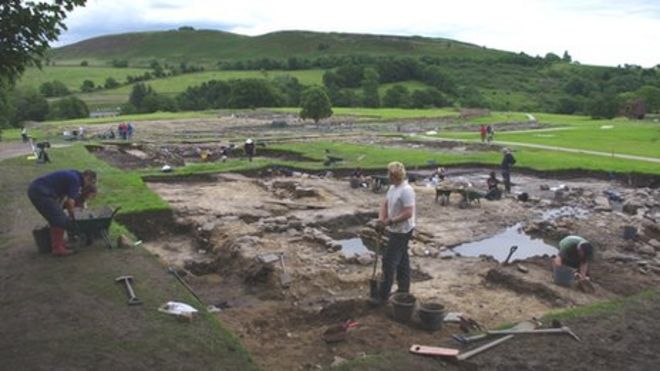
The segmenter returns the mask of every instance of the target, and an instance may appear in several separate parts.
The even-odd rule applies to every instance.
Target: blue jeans
[[[48,221],[49,225],[65,229],[71,225],[68,217],[64,212],[57,196],[52,190],[44,186],[31,184],[28,189],[28,196],[32,203],[40,214]]]
[[[410,288],[410,279],[411,273],[408,249],[408,244],[414,230],[407,233],[397,233],[389,232],[389,239],[388,244],[383,254],[382,262],[383,280],[380,287],[380,297],[384,300],[388,299],[394,280],[395,272],[398,287],[396,292],[409,292]]]

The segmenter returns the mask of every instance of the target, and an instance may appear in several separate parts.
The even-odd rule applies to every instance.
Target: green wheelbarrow
[[[113,210],[109,207],[105,207],[97,210],[93,209],[83,209],[76,212],[76,229],[75,233],[79,236],[87,237],[86,238],[87,245],[91,245],[94,239],[100,238],[104,241],[108,249],[113,248],[109,236],[109,229],[114,217],[121,207],[118,207]]]

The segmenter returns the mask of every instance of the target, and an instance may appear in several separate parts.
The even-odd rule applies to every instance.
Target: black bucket
[[[414,311],[415,304],[416,300],[415,296],[409,293],[395,293],[391,298],[394,319],[401,322],[408,322],[411,318]]]
[[[421,304],[418,310],[418,314],[421,323],[423,327],[427,330],[434,331],[440,329],[442,326],[444,318],[444,305],[434,302],[427,302]]]
[[[49,254],[51,251],[51,244],[50,229],[48,225],[43,227],[34,229],[32,233],[39,252]]]

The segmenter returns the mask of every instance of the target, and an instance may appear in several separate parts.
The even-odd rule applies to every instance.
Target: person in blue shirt
[[[64,233],[66,229],[73,229],[75,221],[74,207],[83,187],[90,187],[95,185],[97,176],[95,172],[91,170],[78,171],[72,170],[60,170],[41,176],[30,183],[27,194],[30,200],[37,210],[48,222],[50,226],[51,252],[53,256],[66,256],[73,252],[66,247],[64,241]],[[68,211],[68,216],[63,212],[62,201],[64,202],[64,208]]]

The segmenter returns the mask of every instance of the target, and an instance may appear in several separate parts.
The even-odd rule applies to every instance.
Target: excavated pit
[[[189,227],[189,233],[147,241],[144,246],[165,261],[178,267],[205,302],[222,309],[218,315],[227,326],[238,335],[262,367],[276,369],[311,368],[330,365],[335,356],[351,359],[364,355],[402,349],[413,343],[432,344],[458,330],[453,326],[445,326],[434,334],[423,330],[416,316],[408,326],[391,320],[390,308],[370,309],[366,304],[373,264],[373,249],[383,244],[369,221],[375,217],[384,195],[350,187],[347,179],[322,178],[303,174],[292,177],[250,177],[234,174],[222,174],[187,182],[183,180],[149,183],[149,187],[171,204],[178,222]],[[529,202],[519,202],[513,197],[493,202],[482,200],[480,206],[460,207],[460,196],[453,194],[447,207],[434,202],[435,191],[421,180],[416,186],[418,227],[410,244],[413,279],[412,291],[418,299],[440,302],[448,312],[456,311],[487,325],[518,321],[542,315],[551,309],[590,303],[632,293],[659,283],[660,263],[652,244],[658,233],[657,223],[647,218],[657,209],[658,190],[632,189],[593,179],[554,181],[527,176],[514,176],[514,191],[529,193]],[[504,266],[491,257],[455,257],[450,247],[494,237],[516,223],[526,233],[554,242],[568,234],[580,234],[594,243],[598,250],[592,274],[598,290],[589,294],[551,284],[550,256],[528,258],[524,255],[514,255],[515,264]],[[345,342],[330,346],[321,339],[324,329],[349,319],[356,321],[362,326],[350,334]],[[478,186],[485,182],[486,172],[456,169],[452,175],[454,181],[471,183]],[[603,192],[617,187],[633,214],[614,211]],[[363,244],[356,253],[346,254],[342,251],[347,240]],[[623,240],[622,229],[634,225],[638,233],[634,240]],[[514,243],[507,240],[501,244],[507,249]],[[527,273],[522,273],[517,265],[527,267]],[[551,190],[563,184],[566,188]]]

